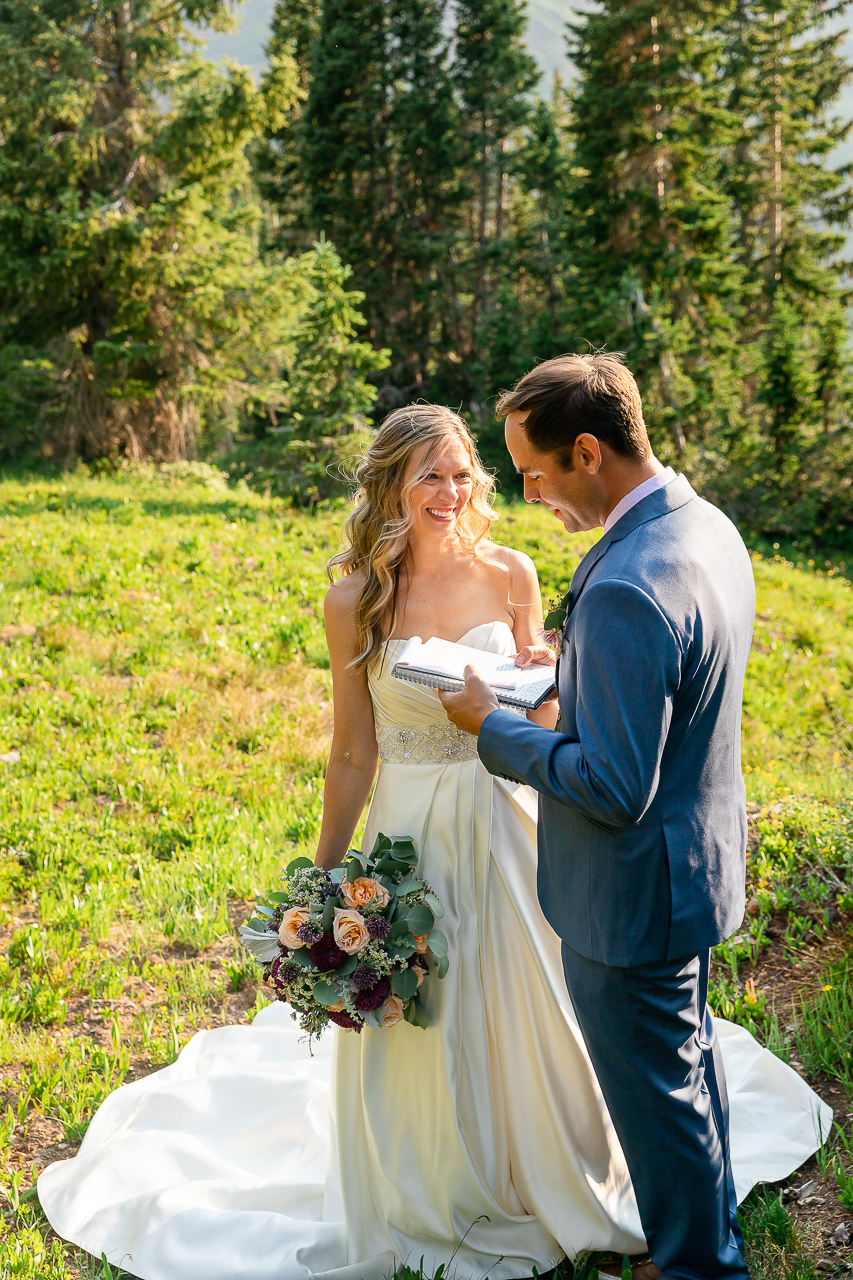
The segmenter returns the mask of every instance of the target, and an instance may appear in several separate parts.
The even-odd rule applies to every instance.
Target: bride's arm
[[[534,564],[525,554],[504,547],[504,551],[509,557],[510,581],[510,605],[513,615],[513,632],[517,652],[530,648],[544,652],[542,603],[538,577]],[[527,719],[545,728],[554,729],[558,713],[558,704],[555,695],[536,709],[527,713]]]
[[[353,670],[348,666],[358,651],[354,616],[358,585],[349,578],[336,583],[327,594],[324,608],[327,640],[333,681],[334,727],[325,785],[323,818],[315,862],[318,866],[329,869],[340,864],[348,851],[353,833],[370,792],[377,765],[378,757],[374,719],[366,672]]]

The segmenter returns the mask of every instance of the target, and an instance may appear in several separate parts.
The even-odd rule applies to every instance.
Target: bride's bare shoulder
[[[327,620],[339,622],[352,618],[365,580],[365,575],[363,571],[358,570],[339,579],[330,586],[326,594],[324,602],[324,610]]]
[[[531,558],[519,550],[496,543],[490,543],[484,557],[505,570],[509,575],[512,582],[538,582],[536,569]]]

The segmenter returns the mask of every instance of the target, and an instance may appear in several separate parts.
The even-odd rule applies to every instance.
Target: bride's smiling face
[[[406,468],[404,483],[408,485],[413,479],[417,482],[408,490],[413,515],[412,534],[441,539],[454,534],[459,519],[471,499],[473,480],[472,459],[462,439],[451,442],[432,464],[429,471],[422,475],[424,460],[431,448],[431,444],[425,444],[413,453]]]

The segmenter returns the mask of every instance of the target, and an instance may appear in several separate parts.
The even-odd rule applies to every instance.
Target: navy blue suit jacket
[[[557,675],[560,715],[556,731],[544,729],[502,708],[486,718],[477,741],[480,758],[490,772],[529,784],[540,793],[539,892],[545,914],[560,937],[582,956],[610,965],[629,966],[694,954],[726,938],[741,924],[744,910],[746,815],[740,749],[742,691],[754,620],[754,583],[749,556],[736,528],[721,511],[699,498],[681,474],[630,509],[590,551],[575,571]]]

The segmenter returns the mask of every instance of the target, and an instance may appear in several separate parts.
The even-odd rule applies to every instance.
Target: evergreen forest
[[[234,21],[224,0],[0,0],[0,452],[7,464],[59,466],[203,458],[306,506],[333,495],[370,426],[398,405],[422,398],[461,408],[507,492],[512,490],[493,399],[535,362],[566,351],[622,350],[640,383],[654,447],[745,527],[772,536],[847,547],[853,532],[853,370],[848,333],[850,166],[834,159],[849,130],[836,105],[850,71],[840,44],[844,3],[785,0],[597,0],[565,26],[575,77],[545,84],[525,44],[526,6],[515,0],[278,0],[259,82],[234,63],[207,63],[191,33],[200,24],[223,31]]]

